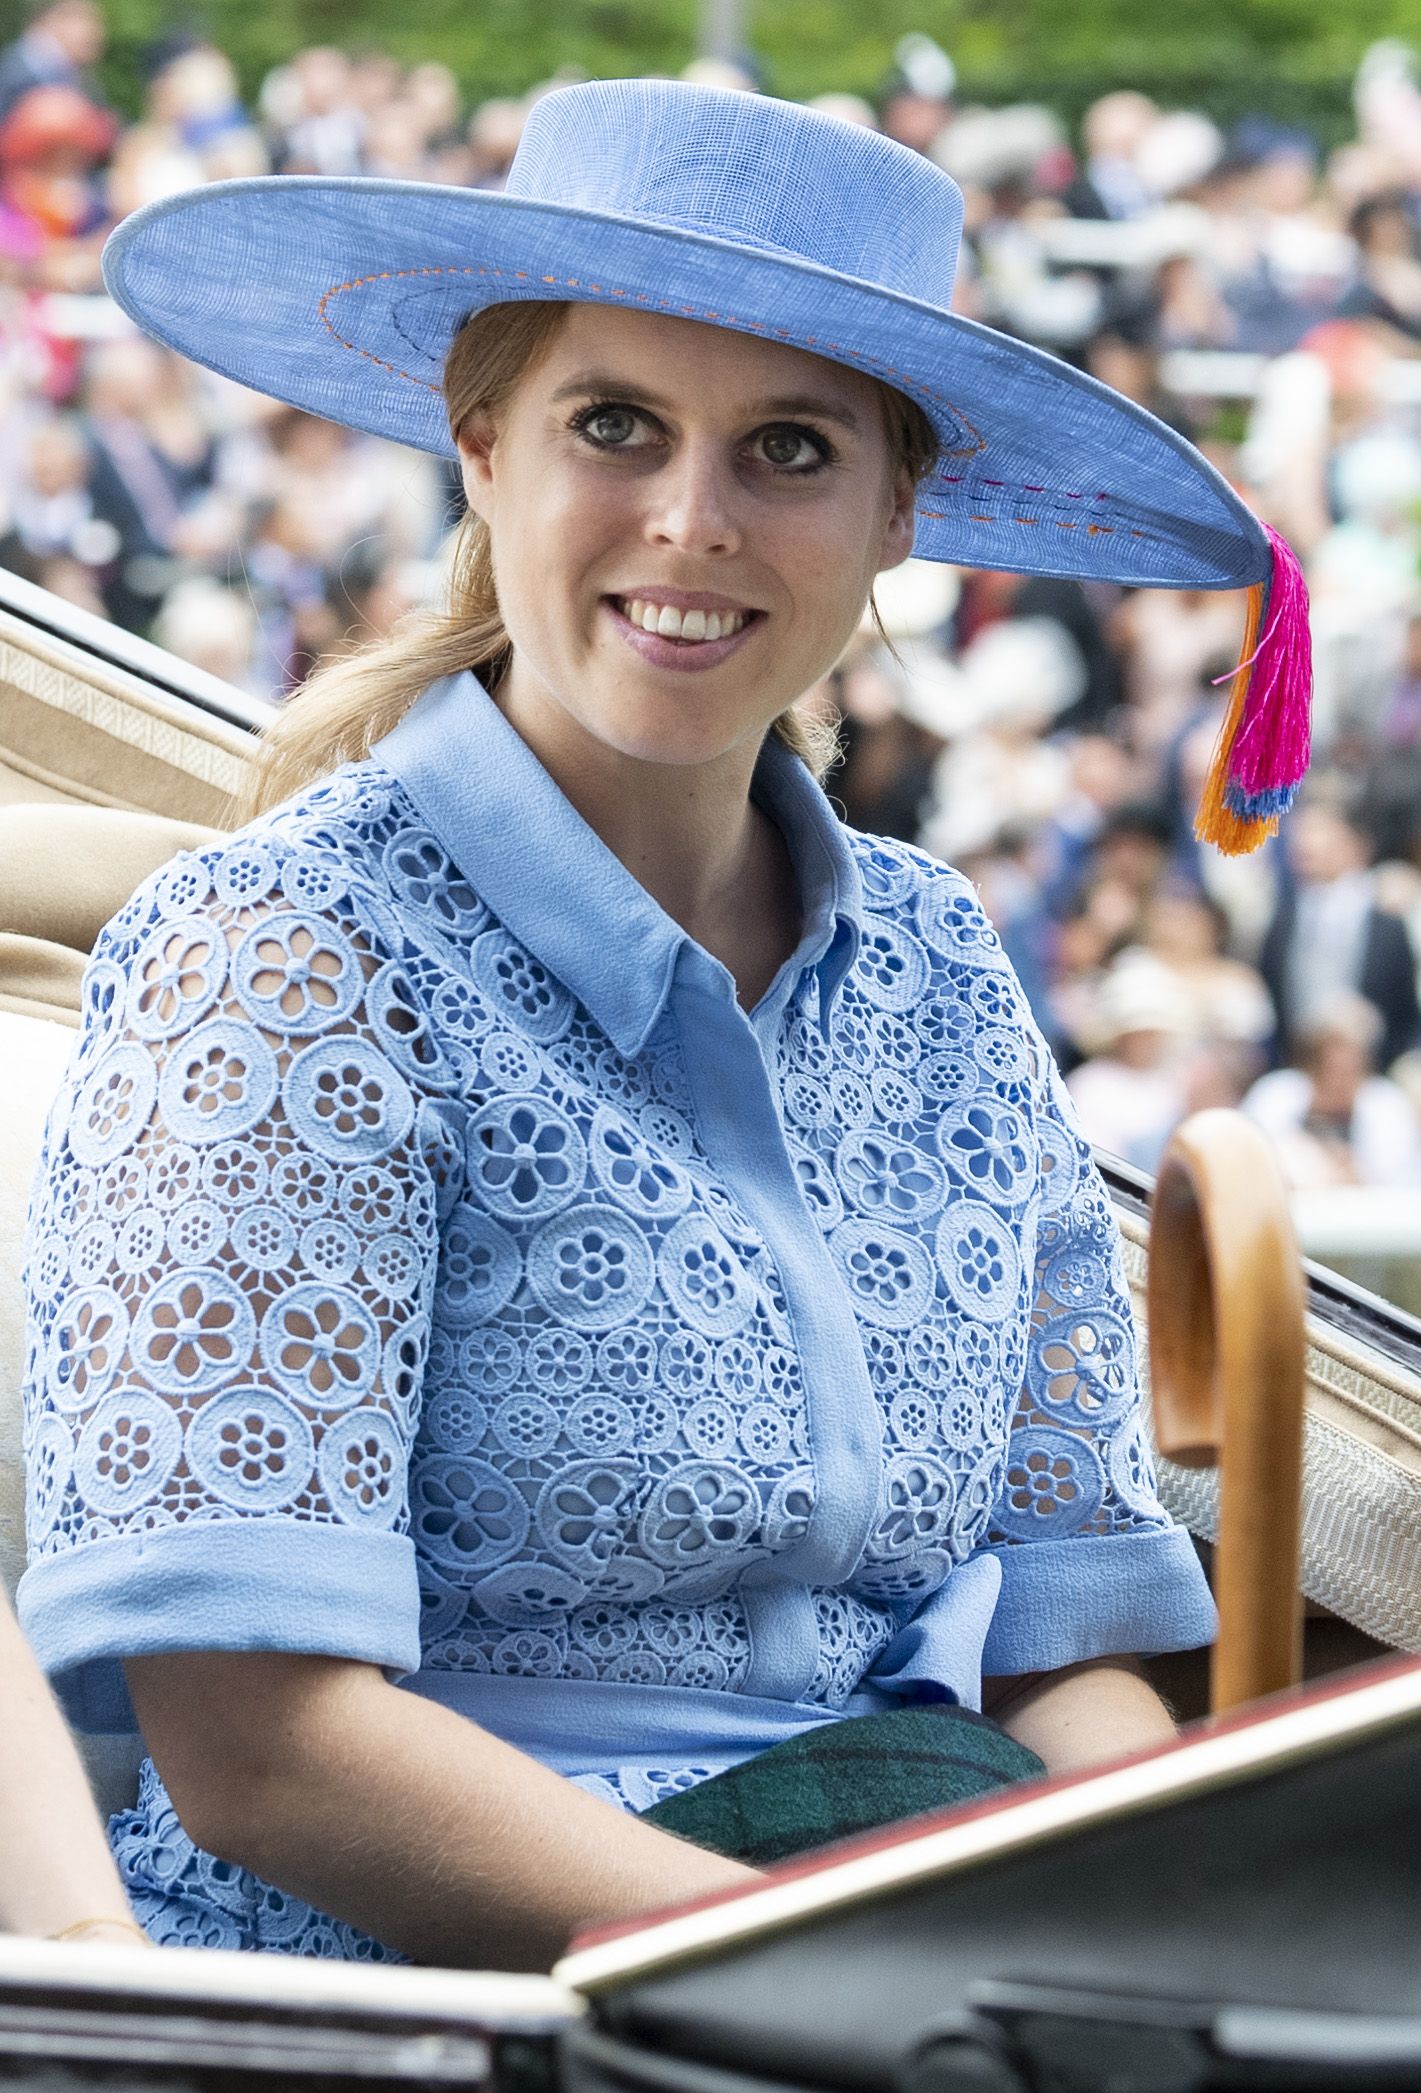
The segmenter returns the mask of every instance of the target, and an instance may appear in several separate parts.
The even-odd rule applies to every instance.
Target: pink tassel
[[[1309,761],[1312,659],[1306,583],[1296,556],[1280,534],[1263,524],[1273,552],[1273,570],[1265,592],[1253,591],[1246,646],[1261,629],[1261,637],[1231,674],[1235,688],[1201,807],[1195,833],[1231,854],[1249,851],[1277,828],[1278,819],[1292,803]]]
[[[1264,524],[1275,557],[1265,610],[1263,635],[1249,665],[1252,669],[1241,724],[1230,753],[1226,801],[1244,819],[1279,815],[1290,806],[1309,763],[1312,656],[1306,583],[1296,556],[1281,535]]]

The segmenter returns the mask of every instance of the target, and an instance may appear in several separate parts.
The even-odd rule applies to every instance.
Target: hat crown
[[[625,79],[556,89],[535,103],[509,173],[507,194],[539,203],[613,213],[799,259],[937,306],[948,305],[955,274],[964,207],[958,186],[932,163],[876,132],[773,98],[668,81]]]

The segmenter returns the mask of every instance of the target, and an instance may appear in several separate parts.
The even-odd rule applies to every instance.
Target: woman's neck
[[[705,764],[657,764],[626,755],[594,737],[562,708],[528,701],[512,677],[496,693],[500,708],[580,815],[659,906],[735,976],[742,1004],[751,1008],[799,938],[799,910],[793,866],[779,828],[750,799],[759,744],[739,745]]]

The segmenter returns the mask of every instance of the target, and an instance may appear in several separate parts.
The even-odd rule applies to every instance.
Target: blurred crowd
[[[1207,115],[1112,91],[1087,111],[1078,137],[1047,107],[975,108],[959,95],[950,56],[917,35],[902,40],[875,102],[826,95],[820,105],[934,157],[962,184],[967,213],[956,309],[1052,351],[1148,407],[1190,438],[1301,554],[1312,587],[1317,675],[1314,776],[1282,838],[1251,860],[1227,861],[1194,845],[1191,822],[1243,631],[1242,599],[910,565],[881,579],[878,613],[823,690],[843,718],[844,757],[830,784],[855,825],[911,840],[967,869],[982,888],[1098,1144],[1148,1169],[1181,1115],[1207,1103],[1240,1103],[1272,1133],[1299,1188],[1421,1184],[1421,58],[1398,42],[1373,46],[1355,78],[1355,134],[1336,146],[1258,116],[1223,132]],[[357,645],[436,592],[459,491],[446,466],[250,394],[142,340],[102,295],[98,255],[107,232],[133,208],[200,182],[273,171],[501,186],[532,99],[468,101],[448,67],[320,47],[297,52],[245,104],[227,56],[190,36],[153,49],[139,120],[120,122],[95,85],[106,25],[97,0],[52,0],[0,61],[0,563],[255,693],[281,700],[323,656]],[[703,61],[689,74],[756,92],[753,72]]]

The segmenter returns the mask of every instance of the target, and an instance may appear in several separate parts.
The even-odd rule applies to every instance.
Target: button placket
[[[808,1689],[818,1652],[810,1589],[841,1583],[859,1562],[877,1511],[883,1452],[883,1420],[871,1383],[858,1320],[819,1227],[804,1202],[787,1144],[771,1075],[751,1021],[735,1002],[732,982],[722,968],[697,967],[690,952],[677,971],[671,999],[703,1147],[722,1180],[766,1244],[778,1272],[802,1364],[816,1498],[803,1535],[771,1565],[757,1566],[741,1590],[761,1629],[744,1692],[797,1699]]]

